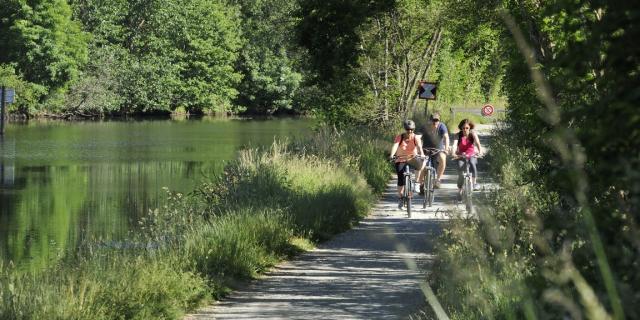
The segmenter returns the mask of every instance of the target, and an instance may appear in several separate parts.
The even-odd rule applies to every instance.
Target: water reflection
[[[22,267],[42,268],[66,249],[74,247],[86,239],[122,239],[135,228],[138,219],[150,209],[162,206],[166,195],[161,187],[166,187],[187,193],[202,178],[219,172],[225,161],[233,158],[239,145],[256,146],[270,144],[274,138],[295,135],[306,132],[309,125],[308,121],[276,120],[272,121],[227,121],[223,122],[191,121],[172,121],[53,123],[8,126],[6,139],[0,140],[0,257],[5,265],[9,260]]]

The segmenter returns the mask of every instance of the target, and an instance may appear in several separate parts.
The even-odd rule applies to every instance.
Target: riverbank
[[[294,142],[290,145],[275,143],[267,150],[243,150],[238,160],[228,164],[223,175],[201,185],[189,194],[168,192],[169,205],[152,211],[140,221],[143,234],[130,240],[141,245],[122,250],[88,244],[42,272],[23,274],[13,272],[10,266],[2,266],[0,317],[18,319],[51,318],[100,319],[125,318],[139,319],[162,318],[178,318],[186,311],[220,297],[241,282],[254,277],[274,264],[307,248],[315,241],[323,240],[349,228],[365,215],[375,200],[375,190],[382,190],[388,176],[388,167],[382,154],[388,145],[375,139],[376,135],[359,132],[347,136],[326,131],[316,134],[312,141]],[[359,151],[358,156],[351,153],[356,147]]]
[[[301,119],[312,119],[312,116],[304,113],[287,113],[267,114],[245,113],[238,114],[236,113],[213,113],[209,114],[201,113],[173,113],[163,112],[161,113],[137,114],[107,114],[85,115],[80,115],[56,113],[49,114],[49,113],[30,115],[11,113],[7,113],[5,120],[9,123],[23,123],[29,121],[128,121],[153,120],[188,119],[284,119],[288,118]]]

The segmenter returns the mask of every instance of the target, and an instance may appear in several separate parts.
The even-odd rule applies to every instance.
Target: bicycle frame
[[[413,192],[413,180],[410,166],[408,164],[406,165],[405,165],[403,174],[405,183],[403,193],[403,198],[406,206],[408,217],[411,218],[411,203]]]
[[[464,184],[463,185],[463,192],[465,203],[466,209],[469,214],[472,214],[474,210],[473,205],[473,201],[472,197],[473,191],[473,177],[470,170],[470,157],[463,156],[462,158],[465,162],[465,169],[463,173]]]
[[[402,195],[403,202],[407,209],[408,217],[411,218],[412,214],[412,200],[414,189],[416,183],[417,176],[417,170],[413,169],[408,163],[404,168],[403,175],[404,183],[404,187]],[[415,157],[422,158],[421,154],[420,155],[412,156],[407,161]],[[398,157],[394,157],[391,161],[394,161]],[[416,171],[415,175],[412,172],[412,170]]]
[[[435,188],[434,188],[437,171],[434,165],[433,159],[440,153],[445,151],[435,148],[425,148],[426,160],[425,172],[424,195],[423,208],[426,208],[427,204],[430,208],[432,205],[434,200],[434,196]]]

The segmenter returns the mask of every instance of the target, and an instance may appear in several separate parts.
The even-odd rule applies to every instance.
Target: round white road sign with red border
[[[491,104],[487,104],[483,106],[481,112],[483,116],[490,116],[492,115],[494,111],[494,107]]]

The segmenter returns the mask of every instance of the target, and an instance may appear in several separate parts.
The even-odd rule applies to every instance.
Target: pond
[[[273,119],[265,120],[203,118],[192,120],[97,121],[90,122],[34,121],[24,124],[8,124],[4,138],[0,138],[0,263],[6,266],[10,261],[19,268],[42,269],[67,249],[76,247],[85,240],[105,239],[114,240],[125,238],[135,227],[139,219],[151,209],[162,207],[166,197],[164,186],[174,191],[189,192],[201,181],[221,171],[225,162],[234,159],[239,148],[270,145],[276,138],[288,138],[308,135],[313,122],[305,119]]]

